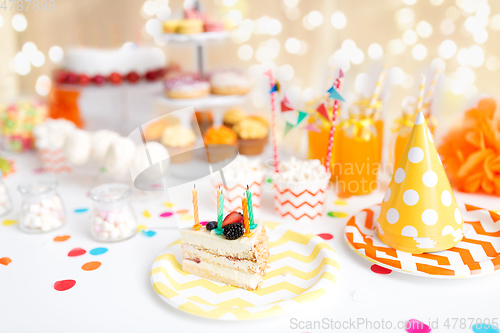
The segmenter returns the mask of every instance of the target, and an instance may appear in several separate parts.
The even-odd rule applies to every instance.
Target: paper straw
[[[380,93],[382,89],[386,74],[385,71],[385,67],[380,73],[376,84],[374,92],[370,101],[369,108],[370,110],[374,110],[375,107],[379,97]]]
[[[272,118],[272,123],[273,149],[274,165],[275,173],[279,173],[279,159],[277,141],[277,137],[276,132],[277,134],[276,126],[277,118],[275,102],[275,92],[272,92],[271,95]],[[276,82],[273,74],[271,70],[269,75],[270,81],[270,88],[271,90],[274,86]]]
[[[424,93],[426,81],[426,79],[424,75],[421,75],[421,82],[419,90],[419,95],[417,103],[417,109],[416,113],[420,112],[422,110],[423,106],[424,97]]]
[[[326,172],[330,172],[330,163],[332,155],[333,145],[334,141],[334,137],[336,126],[336,119],[338,114],[339,102],[338,100],[335,100],[333,105],[333,109],[332,122],[329,135],[328,147],[325,166]],[[341,86],[340,78],[337,78],[335,86],[338,92],[340,93],[340,84]]]
[[[432,81],[431,81],[429,89],[425,98],[426,103],[430,103],[433,97],[440,74],[440,70],[441,69],[437,68],[434,73]]]

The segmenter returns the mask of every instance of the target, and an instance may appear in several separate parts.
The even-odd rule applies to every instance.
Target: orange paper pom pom
[[[500,196],[500,112],[497,108],[497,103],[491,98],[480,100],[477,107],[466,111],[463,118],[454,126],[449,131],[438,150],[442,157],[444,165],[451,183],[459,190],[472,193],[480,191]]]

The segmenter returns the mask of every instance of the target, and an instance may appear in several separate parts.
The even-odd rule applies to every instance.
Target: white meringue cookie
[[[92,159],[103,163],[104,159],[109,148],[111,144],[116,138],[120,137],[119,133],[109,130],[99,130],[94,132],[92,136],[92,151],[91,155]]]
[[[134,179],[142,172],[151,166],[159,162],[164,161],[162,164],[165,169],[168,165],[170,156],[166,147],[161,144],[157,142],[149,142],[144,146],[140,146],[136,147],[136,151],[135,155],[131,164],[131,170],[132,178]],[[145,148],[147,148],[151,161],[151,165],[148,159]]]
[[[64,148],[64,153],[67,159],[76,166],[80,166],[86,164],[90,158],[91,154],[91,147],[92,137],[90,133],[86,131],[78,129],[74,129],[68,136],[65,143]]]
[[[104,166],[109,174],[113,175],[122,176],[126,174],[129,170],[129,164],[132,160],[135,154],[136,148],[135,144],[131,139],[124,137],[120,137],[113,140],[108,150],[104,159]]]

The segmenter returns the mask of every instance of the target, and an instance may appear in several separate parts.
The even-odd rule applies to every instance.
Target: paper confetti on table
[[[151,215],[148,210],[144,210],[143,214],[146,218],[150,218],[151,216]]]
[[[109,250],[107,248],[101,247],[97,247],[99,248],[95,248],[89,251],[90,254],[93,255],[100,255],[105,253]]]
[[[137,228],[137,232],[141,232],[141,231],[146,229],[146,226],[144,225],[138,225]]]
[[[76,283],[76,281],[74,280],[62,280],[54,283],[54,289],[58,291],[65,291],[70,289],[74,287]]]
[[[337,200],[333,203],[336,205],[345,205],[349,204],[345,201],[341,199]]]
[[[341,218],[348,217],[349,215],[349,214],[342,212],[336,212],[330,211],[332,212],[328,212],[327,215],[334,218]]]
[[[325,240],[330,240],[334,238],[334,236],[332,234],[328,233],[321,233],[319,234],[318,235],[318,236]]]
[[[147,237],[153,237],[156,233],[155,231],[149,230],[142,230],[141,232]]]
[[[13,261],[9,258],[7,257],[3,257],[1,258],[0,259],[0,264],[4,265],[6,266],[12,262]]]
[[[415,319],[410,319],[406,324],[406,331],[409,333],[427,333],[431,332],[431,328],[422,322]]]
[[[189,212],[187,209],[184,209],[176,211],[177,214],[182,214],[180,215],[185,214]]]
[[[83,213],[88,211],[88,208],[78,208],[73,211],[76,213]]]
[[[185,221],[193,219],[195,217],[191,214],[182,214],[181,217],[181,219]]]
[[[62,236],[56,236],[53,240],[56,242],[62,242],[67,240],[71,237],[69,235],[66,235]]]
[[[492,324],[479,323],[474,325],[473,324],[472,331],[476,333],[500,333],[500,331],[497,326],[496,326]]]
[[[389,274],[393,271],[389,269],[375,264],[371,266],[372,273],[373,272],[378,274],[387,275],[385,274]]]
[[[161,213],[160,216],[161,217],[169,217],[173,215],[173,212],[163,212],[165,213]]]
[[[73,257],[80,256],[86,253],[86,250],[85,250],[81,248],[73,248],[68,254],[69,257]]]
[[[164,205],[166,207],[171,208],[175,206],[177,204],[169,202],[165,202]]]
[[[96,261],[92,261],[92,262],[85,263],[82,267],[83,270],[86,271],[92,271],[97,269],[101,266],[101,262]]]
[[[206,226],[206,224],[210,221],[202,221],[204,222],[200,222],[200,223],[202,226]]]
[[[2,223],[2,225],[7,226],[12,225],[17,223],[17,221],[15,220],[11,220],[5,219]]]

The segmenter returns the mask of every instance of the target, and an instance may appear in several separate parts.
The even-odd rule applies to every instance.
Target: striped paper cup
[[[259,209],[262,201],[262,185],[264,181],[264,173],[259,173],[245,179],[235,179],[225,178],[227,187],[223,185],[221,178],[217,173],[210,177],[213,188],[212,194],[213,198],[213,202],[216,206],[216,200],[217,188],[223,190],[224,196],[224,211],[227,213],[237,210],[242,210],[242,203],[243,195],[246,190],[248,184],[249,189],[252,194],[252,204],[255,209]]]
[[[65,156],[62,148],[48,148],[44,149],[38,149],[39,157],[42,163],[42,166],[45,172],[50,172],[58,174],[65,172],[71,172],[71,168],[69,166]]]
[[[329,178],[320,181],[308,182],[285,181],[277,180],[274,181],[275,198],[275,208],[278,214],[283,218],[287,220],[300,221],[312,221],[322,216],[324,212],[324,204],[326,200]]]

